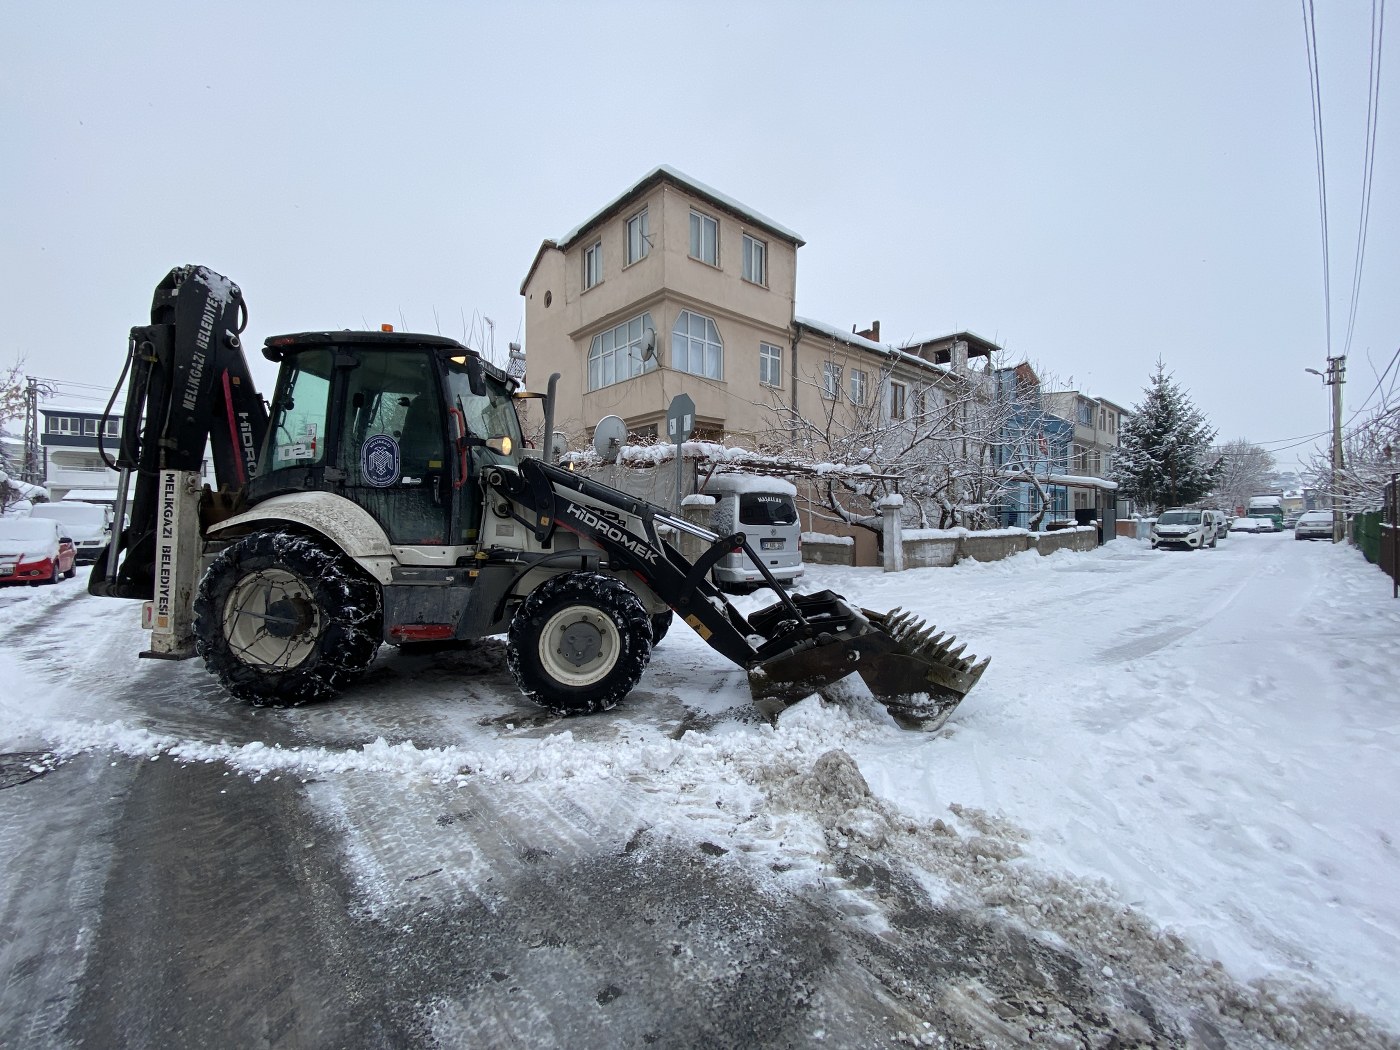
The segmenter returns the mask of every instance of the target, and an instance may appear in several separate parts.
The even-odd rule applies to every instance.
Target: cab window
[[[310,350],[294,355],[284,368],[282,388],[275,399],[278,409],[269,429],[268,448],[262,460],[272,470],[319,465],[325,457],[327,418],[332,370],[332,354],[326,350]]]

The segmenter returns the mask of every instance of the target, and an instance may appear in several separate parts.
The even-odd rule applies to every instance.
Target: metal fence
[[[1400,484],[1396,475],[1392,475],[1391,481],[1384,488],[1384,510],[1354,515],[1352,521],[1352,539],[1368,561],[1379,566],[1393,581],[1393,596],[1400,597]]]
[[[1380,532],[1378,556],[1378,562],[1382,569],[1391,577],[1393,586],[1393,597],[1400,597],[1400,476],[1393,474],[1385,492],[1385,505],[1386,509]]]

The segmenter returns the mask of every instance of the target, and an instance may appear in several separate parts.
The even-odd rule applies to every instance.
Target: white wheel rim
[[[309,589],[299,577],[283,568],[269,568],[244,576],[230,592],[223,609],[224,634],[229,646],[244,664],[276,670],[296,668],[311,655],[320,632],[321,618],[315,602],[308,595]]]
[[[606,614],[591,606],[574,604],[553,614],[546,623],[539,639],[539,656],[542,667],[553,680],[570,687],[587,687],[603,679],[613,668],[620,652],[621,639],[615,624]]]

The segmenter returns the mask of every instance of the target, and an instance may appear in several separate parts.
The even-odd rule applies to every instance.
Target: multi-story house
[[[880,343],[878,322],[859,333],[795,315],[797,249],[805,243],[797,232],[670,167],[658,167],[563,237],[542,242],[523,281],[529,386],[541,390],[552,373],[558,373],[555,424],[576,448],[585,444],[595,423],[608,414],[621,416],[634,440],[664,439],[666,407],[678,393],[687,393],[696,404],[695,438],[770,450],[794,448],[840,463],[854,463],[842,451],[883,434],[893,448],[920,432],[937,432],[948,447],[970,445],[956,426],[971,397],[985,394],[985,371],[968,366],[1000,349],[978,336],[963,332],[895,347]]]
[[[1116,463],[1116,456],[1123,424],[1132,413],[1108,399],[1093,397],[1078,391],[1059,391],[1045,394],[1047,405],[1053,413],[1071,422],[1074,429],[1069,453],[1068,472],[1074,479],[1069,486],[1071,509],[1078,521],[1093,519],[1104,521],[1126,511],[1119,507],[1115,487],[1109,482]]]
[[[1066,483],[1074,432],[1074,425],[1047,411],[1038,376],[1028,362],[1013,367],[996,369],[992,374],[1002,425],[996,460],[1007,480],[999,502],[1001,520],[1006,526],[1027,527],[1071,520],[1069,487]]]
[[[795,232],[670,168],[659,167],[561,239],[542,243],[520,288],[525,300],[528,379],[539,389],[551,373],[559,373],[555,424],[577,443],[603,415],[619,414],[637,438],[664,436],[666,407],[677,393],[688,393],[696,404],[696,439],[731,437],[750,444],[771,427],[766,390],[782,391],[794,371],[792,325],[796,282],[796,251],[804,242]]]
[[[880,343],[878,323],[859,333],[795,315],[797,249],[805,243],[795,231],[665,165],[652,171],[618,198],[563,237],[542,243],[520,288],[526,302],[527,374],[531,387],[542,388],[551,373],[559,372],[555,424],[578,443],[604,415],[620,415],[638,440],[664,436],[665,409],[676,393],[688,393],[696,404],[696,437],[755,447],[807,441],[830,424],[857,426],[869,418],[904,420],[930,415],[950,398],[935,393],[956,385],[970,358],[988,357],[997,347],[967,332],[895,348]]]
[[[91,409],[55,407],[41,407],[42,429],[40,440],[45,456],[45,481],[51,501],[61,500],[70,490],[79,489],[116,492],[118,475],[105,464],[99,452],[99,431],[102,435],[102,442],[109,455],[115,455],[120,435],[120,420],[111,417],[103,424],[102,413]]]

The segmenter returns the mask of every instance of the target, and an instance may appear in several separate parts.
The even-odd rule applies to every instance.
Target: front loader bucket
[[[790,617],[790,610],[779,603],[749,617],[750,624],[767,640],[758,649],[759,661],[748,670],[755,701],[766,707],[789,704],[826,688],[852,673],[858,673],[874,695],[905,728],[939,729],[986,669],[989,659],[976,664],[961,656],[966,645],[953,648],[955,638],[937,631],[911,614],[896,609],[886,614],[857,609],[831,591],[792,596],[807,621],[806,625]]]

